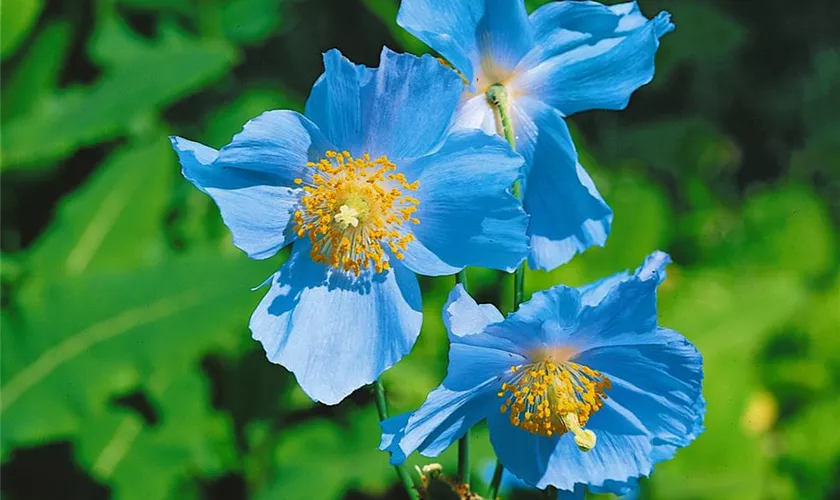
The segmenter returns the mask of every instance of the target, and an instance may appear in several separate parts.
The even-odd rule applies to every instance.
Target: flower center
[[[300,208],[294,213],[295,227],[298,237],[308,236],[312,244],[311,256],[313,260],[358,275],[371,267],[378,273],[391,269],[385,248],[390,249],[390,255],[402,260],[404,250],[414,237],[404,226],[408,223],[419,224],[419,220],[413,216],[420,201],[402,191],[417,191],[420,181],[409,183],[403,173],[392,173],[397,167],[384,156],[372,161],[368,153],[356,159],[347,152],[326,151],[324,160],[308,163],[307,167],[317,170],[310,183],[298,178],[293,181],[304,188]]]
[[[596,439],[594,432],[583,428],[591,416],[603,406],[603,400],[607,398],[605,391],[611,388],[610,380],[597,371],[571,361],[565,356],[565,360],[557,363],[551,359],[544,359],[531,364],[511,367],[512,377],[510,383],[503,383],[498,396],[506,399],[499,409],[503,413],[509,413],[511,424],[535,434],[549,437],[572,432],[576,443],[582,451],[588,451],[594,448]]]

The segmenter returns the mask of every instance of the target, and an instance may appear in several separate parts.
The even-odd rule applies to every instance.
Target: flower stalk
[[[501,128],[500,133],[506,139],[512,150],[516,152],[516,141],[510,114],[508,93],[504,85],[498,83],[491,86],[486,93],[487,98],[497,112],[498,122]],[[524,300],[524,279],[525,265],[523,261],[517,268],[514,273],[513,311],[517,311]],[[496,499],[504,470],[502,463],[497,460],[496,466],[489,490],[488,497],[492,499]],[[513,194],[522,201],[521,180],[517,179],[513,186]]]
[[[464,435],[459,439],[458,446],[458,479],[460,483],[468,486],[470,482],[470,429],[468,429]],[[468,292],[467,272],[465,268],[455,275],[456,284],[461,284]]]
[[[376,405],[380,422],[386,420],[389,416],[384,387],[380,380],[376,380],[373,385]],[[419,500],[418,492],[406,469],[403,465],[395,465],[394,468],[408,496],[412,500]]]

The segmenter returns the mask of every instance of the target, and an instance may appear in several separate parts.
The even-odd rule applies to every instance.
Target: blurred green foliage
[[[69,0],[3,1],[0,16],[2,71],[2,345],[0,362],[2,490],[6,498],[217,498],[348,499],[401,498],[387,455],[376,450],[379,436],[371,394],[364,388],[337,407],[314,406],[282,367],[269,364],[247,330],[247,320],[261,293],[249,291],[281,264],[283,255],[266,262],[248,261],[234,249],[212,203],[181,179],[166,136],[173,133],[220,147],[249,119],[271,108],[301,109],[308,89],[321,70],[319,53],[335,45],[356,61],[375,66],[381,44],[417,53],[427,49],[395,25],[396,0]],[[572,118],[584,162],[615,212],[614,230],[605,248],[593,249],[553,273],[529,272],[528,293],[559,283],[578,285],[639,264],[645,255],[657,248],[671,252],[676,260],[660,293],[661,324],[680,330],[700,347],[706,362],[707,432],[656,470],[642,492],[647,499],[814,499],[840,496],[840,439],[835,427],[840,405],[840,279],[838,249],[840,195],[840,10],[829,0],[797,4],[772,0],[757,5],[739,0],[641,0],[642,10],[670,9],[679,28],[662,42],[655,83],[639,91],[625,113],[594,112]],[[425,329],[412,354],[384,376],[394,411],[413,410],[445,374],[446,345],[440,311],[453,279],[424,279]],[[470,269],[471,286],[479,298],[510,309],[510,279],[494,271]],[[493,455],[484,427],[472,432],[476,487]],[[438,461],[454,472],[456,455],[451,449]]]

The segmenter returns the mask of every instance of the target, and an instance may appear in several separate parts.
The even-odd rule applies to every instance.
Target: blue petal
[[[604,485],[597,487],[590,486],[588,489],[592,492],[598,494],[606,494],[611,493],[625,500],[635,500],[638,498],[639,490],[639,482],[637,478],[632,478],[625,481],[613,481],[611,480],[605,481]]]
[[[369,82],[362,90],[361,98],[364,136],[363,150],[374,157],[385,155],[399,164],[398,159],[415,157],[426,154],[439,145],[448,129],[465,86],[457,74],[429,55],[419,57],[409,54],[398,54],[384,47],[380,57],[380,65]]]
[[[416,216],[421,223],[411,226],[417,241],[410,243],[405,254],[405,264],[419,274],[430,275],[452,274],[466,266],[478,266],[512,271],[527,255],[527,218],[519,203],[510,192],[510,187],[519,174],[523,159],[513,152],[501,138],[476,131],[452,133],[441,148],[433,154],[404,163],[400,171],[404,172],[410,181],[419,180],[419,188],[415,195],[420,202]]]
[[[584,293],[589,295],[588,302],[598,302],[583,308],[579,320],[582,326],[571,336],[571,341],[582,351],[604,346],[635,345],[649,343],[662,343],[662,338],[657,332],[656,291],[658,286],[665,277],[664,267],[670,262],[670,257],[662,252],[654,252],[636,272],[633,276],[623,280],[603,281],[593,288],[585,289]]]
[[[547,290],[534,293],[530,300],[522,304],[519,310],[507,317],[504,321],[487,325],[481,334],[465,335],[458,339],[459,343],[507,352],[512,354],[507,367],[526,363],[534,350],[561,344],[567,345],[570,333],[576,328],[581,304],[580,295],[575,289],[563,286],[557,286]]]
[[[664,12],[640,28],[606,38],[592,35],[587,43],[580,44],[569,50],[562,51],[539,48],[540,53],[556,55],[540,62],[529,56],[520,65],[511,86],[530,95],[537,97],[567,116],[577,112],[592,109],[623,109],[628,103],[631,95],[635,90],[651,81],[654,73],[654,58],[659,45],[659,37],[673,29],[669,14]],[[560,36],[559,43],[568,48],[568,38]]]
[[[612,6],[608,6],[592,1],[562,1],[547,3],[534,11],[530,17],[537,41],[543,44],[559,30],[565,30],[596,35],[601,37],[610,36],[618,32],[625,32],[640,27],[649,20],[642,15],[636,2],[629,2]]]
[[[506,468],[523,481],[541,489],[551,485],[563,490],[574,491],[577,484],[587,484],[601,487],[609,481],[621,482],[650,473],[653,463],[650,456],[653,448],[648,436],[615,434],[604,430],[597,432],[597,444],[590,452],[580,452],[570,433],[551,438],[533,434],[513,426],[505,415],[494,412],[488,419],[491,443],[497,455]]]
[[[614,432],[627,432],[627,426],[642,430],[653,437],[653,448],[650,459],[654,462],[671,458],[677,449],[691,443],[702,430],[702,418],[705,408],[701,395],[702,374],[702,357],[695,347],[679,333],[659,327],[653,336],[646,336],[644,344],[600,347],[583,352],[576,357],[576,362],[597,370],[610,379],[613,387],[606,392],[609,397],[604,408],[593,415],[587,426],[598,434],[601,429]]]
[[[498,66],[512,69],[519,60],[533,45],[533,32],[522,1],[505,0],[463,0],[455,2],[443,2],[435,0],[403,0],[397,18],[398,24],[426,43],[449,61],[471,82],[482,66]]]
[[[296,187],[293,181],[297,178],[310,179],[312,174],[312,169],[307,169],[306,164],[311,161],[317,162],[324,157],[324,152],[335,148],[324,136],[315,124],[305,117],[293,111],[280,110],[266,112],[246,123],[242,131],[233,137],[231,143],[221,149],[214,166],[224,168],[246,170],[263,179],[263,183],[277,186]]]
[[[292,217],[298,201],[297,189],[276,185],[277,179],[259,172],[234,168],[225,168],[213,163],[219,154],[216,150],[179,137],[171,137],[173,147],[178,154],[184,176],[200,190],[210,196],[218,206],[225,223],[232,233],[234,244],[248,254],[250,258],[261,259],[270,257],[295,238]]]
[[[504,321],[504,316],[491,304],[477,304],[473,298],[467,293],[463,285],[457,284],[450,293],[447,302],[444,307],[443,320],[449,334],[460,337],[480,333],[489,325]]]
[[[582,294],[582,300],[584,305],[595,306],[615,288],[619,284],[627,281],[632,278],[644,279],[655,276],[660,284],[666,276],[665,268],[671,261],[670,256],[663,252],[659,251],[655,251],[645,259],[644,263],[632,274],[627,271],[621,272],[592,283],[578,287],[578,291]]]
[[[396,464],[401,463],[415,450],[426,456],[437,456],[475,424],[493,411],[498,411],[499,402],[496,394],[501,388],[502,376],[512,365],[520,363],[525,359],[515,353],[508,352],[490,339],[479,339],[486,336],[477,331],[502,316],[498,311],[480,307],[466,293],[461,286],[457,286],[451,293],[444,314],[448,325],[457,324],[461,333],[450,332],[450,358],[447,376],[440,386],[430,393],[423,405],[407,417],[401,416],[382,422],[383,438],[379,448],[392,453],[391,462]],[[473,343],[466,340],[478,340]]]
[[[306,104],[306,115],[323,131],[327,138],[343,150],[348,150],[355,156],[363,155],[362,146],[364,129],[362,119],[361,88],[371,80],[374,70],[353,63],[342,55],[338,50],[332,49],[323,55],[325,71],[314,84]]]
[[[422,319],[420,290],[415,275],[397,263],[391,271],[368,278],[353,278],[313,262],[309,256],[309,242],[301,240],[294,245],[292,256],[274,277],[269,291],[258,306],[251,319],[250,326],[254,338],[262,343],[269,360],[284,366],[295,374],[301,387],[312,399],[328,404],[336,404],[356,389],[371,382],[410,351],[419,333]]]
[[[525,211],[530,215],[529,231],[531,247],[528,264],[534,269],[551,270],[569,261],[575,255],[592,246],[603,246],[609,233],[613,215],[589,176],[580,164],[567,126],[561,115],[555,110],[531,98],[523,97],[518,99],[514,111],[515,126],[518,137],[517,149],[524,157],[529,168],[523,186]]]
[[[499,0],[485,0],[484,13],[477,26],[476,33],[483,71],[489,76],[496,74],[503,75],[495,69],[499,68],[503,72],[512,70],[522,58],[534,45],[534,32],[523,1]],[[487,82],[491,84],[496,82]]]

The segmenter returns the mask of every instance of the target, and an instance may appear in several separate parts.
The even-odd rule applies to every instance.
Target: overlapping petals
[[[635,2],[607,6],[591,1],[563,1],[547,3],[528,16],[521,0],[467,0],[456,2],[440,2],[433,0],[403,0],[397,22],[446,57],[471,85],[463,96],[456,118],[457,127],[482,130],[490,134],[501,133],[495,112],[485,95],[491,85],[502,84],[507,90],[517,150],[526,158],[525,183],[525,207],[531,218],[529,233],[531,239],[530,266],[539,269],[554,269],[591,246],[604,246],[611,224],[611,212],[578,159],[562,118],[577,112],[593,109],[623,109],[634,91],[651,80],[654,72],[654,57],[659,45],[659,38],[674,28],[669,15],[663,12],[651,20],[646,19]]]
[[[267,258],[295,240],[290,260],[267,282],[269,289],[250,322],[253,337],[262,343],[268,358],[294,372],[303,390],[315,400],[334,405],[357,388],[372,381],[411,350],[422,323],[420,292],[414,272],[433,275],[454,273],[471,264],[507,270],[515,268],[527,255],[527,216],[509,191],[524,162],[502,139],[471,130],[451,134],[452,117],[464,88],[461,78],[433,58],[398,54],[385,49],[378,69],[355,65],[334,50],[324,55],[326,71],[316,83],[307,105],[307,117],[290,111],[269,111],[248,122],[232,142],[218,151],[181,138],[172,138],[186,178],[215,200],[237,246],[254,258]],[[357,232],[368,216],[374,232]],[[317,202],[303,200],[318,195]]]
[[[649,475],[655,463],[672,457],[676,450],[694,440],[701,431],[705,404],[701,395],[702,359],[695,347],[680,334],[656,325],[656,288],[664,277],[664,266],[670,261],[665,253],[654,252],[635,273],[622,273],[580,289],[559,286],[536,294],[507,320],[488,306],[478,306],[459,286],[452,292],[444,313],[451,341],[449,375],[416,412],[384,422],[381,448],[392,452],[392,462],[399,463],[414,450],[433,457],[463,434],[463,425],[486,418],[496,455],[511,473],[539,489],[552,485],[568,492],[581,493],[583,487],[626,494],[638,477]],[[597,372],[610,380],[603,406],[593,412],[584,427],[598,438],[589,451],[581,451],[570,430],[556,435],[536,433],[512,424],[512,414],[500,413],[498,392],[514,381],[517,366],[527,371],[547,352],[573,352],[569,361]]]

